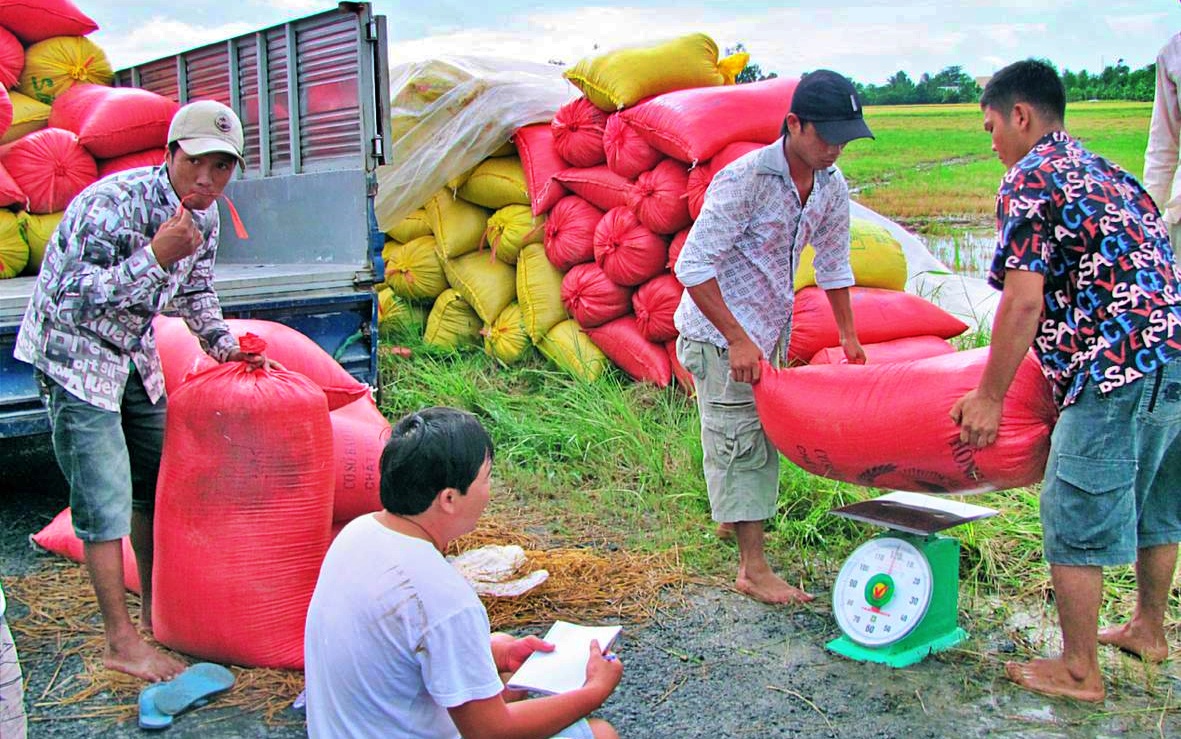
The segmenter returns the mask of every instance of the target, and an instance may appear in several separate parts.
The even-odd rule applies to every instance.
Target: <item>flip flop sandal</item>
[[[172,716],[161,712],[155,703],[154,697],[164,685],[160,683],[155,683],[147,686],[139,693],[138,704],[139,708],[138,725],[141,729],[150,730],[160,730],[169,728],[173,721]]]
[[[169,716],[174,716],[206,700],[211,696],[229,689],[234,683],[234,675],[223,666],[212,663],[198,663],[190,666],[177,677],[169,681],[159,684],[159,689],[153,696],[156,707],[163,713]]]

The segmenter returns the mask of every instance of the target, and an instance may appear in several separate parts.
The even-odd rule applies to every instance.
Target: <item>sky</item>
[[[790,77],[820,67],[835,69],[864,84],[882,84],[899,70],[914,78],[958,64],[971,76],[989,75],[1009,62],[1034,56],[1049,59],[1061,69],[1097,71],[1120,60],[1135,70],[1153,62],[1160,47],[1181,28],[1181,3],[1176,0],[1110,0],[1103,2],[1012,0],[910,0],[843,2],[836,0],[809,3],[735,0],[684,5],[670,0],[586,3],[518,0],[374,0],[374,11],[387,16],[391,65],[453,55],[488,56],[542,62],[560,61],[568,65],[614,48],[646,44],[700,31],[710,35],[723,50],[742,42],[763,71]],[[129,0],[73,0],[101,26],[92,37],[117,69],[261,29],[336,6],[328,0],[211,0],[196,3]]]

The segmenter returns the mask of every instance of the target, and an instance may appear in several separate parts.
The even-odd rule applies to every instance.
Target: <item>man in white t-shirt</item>
[[[5,618],[6,610],[6,602],[2,588],[0,588],[0,736],[4,739],[24,739],[27,731],[27,724],[23,698],[23,678],[20,664],[11,633]]]
[[[1173,36],[1161,49],[1156,60],[1156,81],[1154,103],[1145,158],[1143,185],[1153,198],[1168,224],[1174,255],[1181,255],[1178,244],[1181,239],[1181,172],[1178,167],[1181,144],[1181,100],[1178,93],[1181,82],[1181,33]]]
[[[586,684],[575,691],[527,700],[507,702],[501,674],[514,672],[533,651],[549,651],[553,647],[535,636],[518,639],[491,632],[486,610],[467,581],[445,559],[442,553],[450,542],[473,529],[488,502],[493,451],[491,440],[475,416],[453,408],[428,408],[398,421],[381,458],[381,497],[384,511],[356,519],[342,530],[326,555],[308,613],[305,637],[308,730],[311,739],[390,736],[429,739],[562,736],[571,739],[619,739],[610,723],[585,717],[600,706],[617,686],[622,674],[622,663],[593,644],[588,655]]]

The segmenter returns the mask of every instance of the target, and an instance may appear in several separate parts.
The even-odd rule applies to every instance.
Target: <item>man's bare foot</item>
[[[718,523],[715,533],[716,538],[722,541],[727,541],[732,540],[736,537],[735,526],[733,523]]]
[[[136,634],[134,638],[122,640],[117,647],[113,644],[108,644],[104,654],[104,665],[109,669],[125,673],[152,682],[157,682],[170,679],[180,674],[186,667],[185,663],[153,647]]]
[[[1005,662],[1005,671],[1010,680],[1027,690],[1040,694],[1055,697],[1065,697],[1087,702],[1102,702],[1106,695],[1101,675],[1097,673],[1078,679],[1071,673],[1064,662],[1059,658],[1033,660],[1027,663]]]
[[[1100,644],[1115,646],[1123,651],[1150,663],[1159,663],[1165,661],[1169,655],[1168,645],[1162,636],[1154,636],[1145,629],[1137,627],[1134,620],[1121,625],[1109,627],[1100,630],[1098,634],[1098,640]]]
[[[769,573],[759,576],[750,576],[739,574],[736,583],[736,589],[746,595],[761,602],[774,605],[793,603],[805,603],[813,600],[814,596],[790,585],[773,573]]]

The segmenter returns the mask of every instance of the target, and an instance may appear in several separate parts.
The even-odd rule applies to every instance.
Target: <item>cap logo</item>
[[[854,94],[850,94],[850,99],[853,112],[858,112],[858,105]]]
[[[221,113],[214,118],[214,124],[217,129],[223,133],[229,133],[233,127],[228,115]]]

